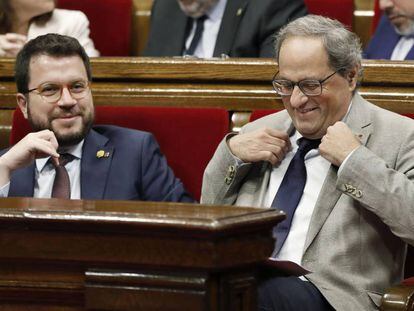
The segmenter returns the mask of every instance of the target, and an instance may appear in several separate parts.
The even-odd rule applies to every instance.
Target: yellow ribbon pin
[[[104,157],[105,153],[105,151],[103,150],[99,150],[98,152],[97,150],[96,156],[98,159]]]

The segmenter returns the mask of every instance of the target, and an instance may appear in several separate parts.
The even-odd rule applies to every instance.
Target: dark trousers
[[[316,287],[311,283],[292,276],[288,277],[275,277],[264,280],[259,284],[258,293],[258,310],[263,311],[294,311],[298,310],[305,311],[330,311],[334,310]]]

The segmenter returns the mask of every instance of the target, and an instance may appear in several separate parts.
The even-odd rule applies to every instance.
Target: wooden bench
[[[98,58],[92,60],[93,73],[94,79],[92,84],[95,106],[141,106],[194,107],[192,108],[217,107],[224,108],[229,111],[232,121],[231,129],[236,129],[248,121],[250,112],[257,109],[283,109],[280,98],[276,96],[270,82],[277,69],[277,63],[271,59],[224,59],[202,60],[175,58]],[[365,98],[382,107],[403,114],[414,113],[414,62],[363,61],[364,76],[361,82],[360,92]],[[16,88],[13,80],[14,72],[14,59],[0,58],[0,147],[8,146],[13,111],[16,107],[15,96]]]

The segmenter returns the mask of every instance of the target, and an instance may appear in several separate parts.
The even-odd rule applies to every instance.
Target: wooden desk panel
[[[254,310],[256,301],[256,269],[272,252],[274,244],[271,234],[271,228],[285,217],[276,209],[263,209],[149,202],[60,200],[0,198],[0,305],[7,306],[9,310],[46,310],[97,310]]]

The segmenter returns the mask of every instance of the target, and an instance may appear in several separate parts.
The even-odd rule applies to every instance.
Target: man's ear
[[[347,75],[347,79],[349,84],[349,89],[352,93],[354,91],[357,85],[358,80],[358,76],[359,68],[360,67],[356,66],[351,70],[349,71]]]
[[[27,111],[27,105],[28,105],[26,97],[21,93],[17,93],[16,97],[17,103],[17,104],[22,112],[26,120],[28,118]]]

